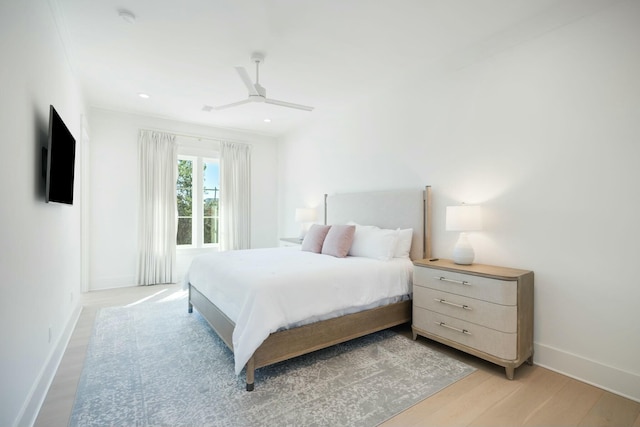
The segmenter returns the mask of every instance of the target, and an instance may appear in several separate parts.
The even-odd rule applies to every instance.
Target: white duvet
[[[194,286],[230,318],[235,324],[233,335],[233,348],[235,360],[235,371],[238,375],[254,352],[271,333],[280,329],[328,318],[374,306],[395,297],[411,294],[412,265],[411,260],[396,258],[386,262],[362,257],[336,258],[332,256],[302,251],[296,248],[270,248],[262,249],[230,251],[201,255],[195,258],[184,280]]]

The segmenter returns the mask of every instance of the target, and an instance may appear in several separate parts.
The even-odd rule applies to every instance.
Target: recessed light
[[[140,98],[147,99],[151,97],[148,94],[144,93],[138,93],[138,95]]]
[[[263,121],[266,123],[270,123],[271,121],[271,119],[267,118],[266,117]]]

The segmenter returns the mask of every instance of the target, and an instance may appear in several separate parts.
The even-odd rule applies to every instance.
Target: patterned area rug
[[[430,349],[392,331],[384,331],[255,371],[255,392],[245,392],[244,371],[239,377],[234,374],[232,354],[198,313],[188,314],[185,293],[177,293],[165,298],[157,298],[129,307],[106,308],[99,311],[89,345],[70,421],[71,426],[355,426],[377,425],[474,371],[472,367]]]

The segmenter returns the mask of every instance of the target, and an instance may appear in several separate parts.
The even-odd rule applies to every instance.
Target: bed
[[[236,373],[246,368],[246,390],[254,390],[255,370],[279,362],[404,323],[411,321],[411,290],[396,290],[398,279],[386,273],[388,268],[396,269],[403,278],[408,274],[411,283],[412,260],[430,257],[431,189],[428,185],[424,189],[325,195],[324,212],[325,224],[345,224],[352,222],[388,229],[413,229],[409,260],[394,259],[385,263],[384,270],[377,270],[381,262],[357,257],[336,259],[291,248],[279,248],[224,252],[196,257],[185,278],[189,293],[189,313],[195,307],[217,334],[234,353]],[[341,291],[348,287],[339,285],[331,290],[311,286],[312,282],[322,282],[325,273],[331,275],[331,285],[338,278],[352,284],[351,296],[341,294],[333,301],[339,306],[326,306],[316,313],[315,304],[300,310],[302,296],[296,293],[309,283],[308,292],[317,292],[308,299],[323,302],[323,294]],[[268,281],[280,291],[254,292],[260,296],[247,298],[240,305],[230,294],[242,294],[245,289],[256,289],[249,285],[259,280]],[[273,315],[271,307],[280,307],[287,299],[293,309],[284,314]],[[308,279],[299,279],[296,286],[281,278],[291,275],[301,278],[307,273]],[[375,285],[382,275],[391,277],[390,285]],[[286,323],[276,328],[281,317],[286,318]],[[343,305],[344,300],[350,300],[353,307]],[[223,283],[230,291],[220,292]],[[353,294],[357,297],[358,303],[352,302]],[[262,266],[268,266],[268,270],[261,270]],[[285,264],[290,264],[292,268],[285,268]],[[349,263],[350,268],[342,268]]]

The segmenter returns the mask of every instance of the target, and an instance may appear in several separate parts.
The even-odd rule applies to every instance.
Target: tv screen
[[[47,202],[56,202],[69,204],[73,204],[74,184],[75,150],[76,141],[71,133],[53,106],[51,104],[50,111],[47,152],[46,159],[46,188],[45,193]]]

